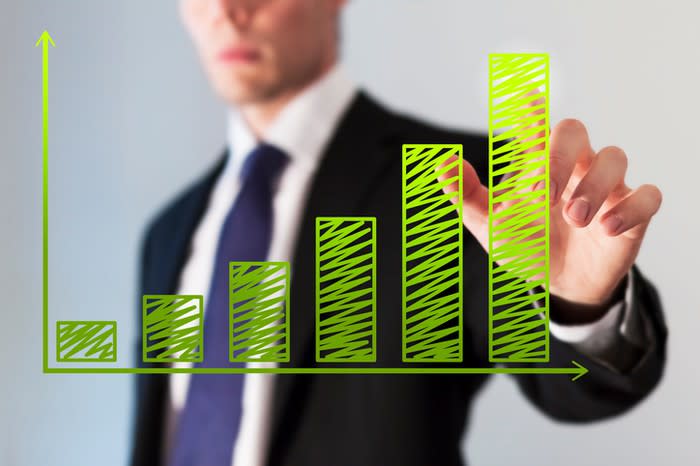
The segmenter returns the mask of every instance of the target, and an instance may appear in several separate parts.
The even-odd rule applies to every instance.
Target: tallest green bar
[[[462,274],[462,221],[461,200],[462,194],[462,146],[451,144],[408,144],[403,146],[403,245],[403,272],[402,276],[403,310],[402,361],[407,362],[460,362],[462,358]],[[447,193],[442,188],[457,182],[458,190]],[[449,172],[451,176],[442,181],[438,181],[438,176]]]
[[[489,64],[489,361],[502,363],[515,362],[520,363],[549,362],[548,308],[549,304],[549,168],[548,145],[549,111],[549,60],[546,54],[520,53],[490,54]]]

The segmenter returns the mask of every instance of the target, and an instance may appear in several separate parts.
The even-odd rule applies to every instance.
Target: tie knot
[[[288,156],[281,150],[274,146],[265,143],[261,143],[248,155],[241,169],[241,178],[243,182],[256,182],[270,184],[281,172],[288,160]]]

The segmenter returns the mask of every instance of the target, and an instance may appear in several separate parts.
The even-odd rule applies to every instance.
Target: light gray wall
[[[40,51],[33,46],[43,28],[49,30],[58,44],[51,52],[51,233],[50,300],[51,318],[119,319],[121,361],[130,361],[135,325],[135,252],[141,228],[153,211],[214,159],[223,142],[223,109],[209,90],[178,19],[174,2],[2,0],[0,19],[0,260],[0,284],[5,305],[0,333],[0,362],[5,371],[0,379],[0,465],[65,466],[126,464],[132,397],[131,379],[126,376],[41,375],[41,184]],[[344,62],[352,76],[393,107],[452,126],[486,130],[486,56],[493,51],[541,50],[550,52],[552,65],[552,122],[573,115],[587,124],[595,146],[621,145],[630,156],[630,184],[657,183],[664,193],[664,204],[649,231],[637,263],[660,288],[671,333],[668,370],[663,384],[642,406],[615,420],[582,428],[550,422],[525,403],[507,377],[496,378],[478,402],[466,448],[474,465],[526,464],[563,465],[618,464],[691,466],[699,463],[697,440],[700,435],[700,381],[693,350],[700,327],[700,310],[691,288],[696,285],[700,230],[695,179],[700,167],[696,137],[700,99],[699,8],[694,2],[578,1],[351,0],[344,19]]]

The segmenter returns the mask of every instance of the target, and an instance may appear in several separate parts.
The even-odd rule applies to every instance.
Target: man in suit
[[[405,143],[458,143],[464,146],[464,354],[463,367],[489,367],[487,351],[488,266],[487,243],[487,138],[482,135],[448,131],[390,111],[353,85],[338,65],[339,17],[345,0],[181,0],[181,13],[215,90],[230,107],[227,150],[215,166],[157,215],[146,232],[141,259],[141,294],[205,294],[205,363],[214,366],[207,345],[217,346],[226,333],[225,277],[227,260],[289,261],[291,265],[291,367],[313,367],[316,216],[373,216],[377,218],[377,367],[401,365],[401,146]],[[488,377],[481,375],[272,375],[155,374],[138,376],[138,396],[132,465],[217,465],[464,465],[460,450],[472,402]],[[645,397],[659,382],[664,367],[666,332],[658,293],[634,263],[650,220],[661,204],[661,194],[653,184],[631,189],[625,184],[626,156],[619,147],[592,150],[584,124],[569,118],[551,130],[551,323],[550,366],[563,367],[575,359],[591,371],[574,384],[565,375],[513,375],[524,396],[545,414],[561,421],[588,422],[624,413]]]

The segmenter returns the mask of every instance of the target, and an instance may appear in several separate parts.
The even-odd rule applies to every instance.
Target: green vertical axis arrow
[[[44,343],[43,347],[43,366],[44,372],[48,372],[48,259],[48,57],[49,45],[55,47],[55,43],[47,31],[45,29],[34,46],[43,45],[42,76],[42,91],[43,97],[42,101],[43,143],[43,251],[43,338]]]

